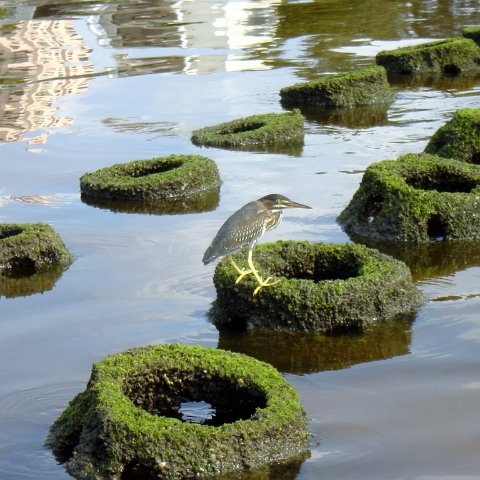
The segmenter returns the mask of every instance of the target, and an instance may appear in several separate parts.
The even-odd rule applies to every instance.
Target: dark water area
[[[480,108],[480,79],[469,77],[395,82],[396,98],[389,107],[339,112],[305,109],[305,145],[294,151],[244,151],[196,147],[190,140],[192,130],[249,115],[284,111],[278,93],[282,87],[323,74],[374,65],[374,56],[380,50],[458,35],[464,26],[480,24],[479,0],[395,1],[367,0],[267,1],[84,1],[4,0],[0,2],[0,222],[47,222],[57,230],[76,259],[68,268],[0,283],[0,480],[35,479],[63,480],[71,478],[43,444],[49,427],[73,396],[84,389],[92,364],[107,355],[132,347],[156,343],[179,342],[243,352],[276,365],[299,391],[312,436],[310,458],[288,469],[271,472],[270,479],[325,480],[480,480],[480,242],[437,242],[427,246],[397,248],[377,246],[409,264],[418,286],[430,300],[412,316],[362,331],[327,336],[269,336],[218,332],[206,315],[215,295],[212,279],[214,265],[204,266],[200,259],[222,222],[244,203],[275,191],[314,208],[287,211],[282,225],[261,240],[292,239],[342,243],[351,241],[334,220],[352,197],[369,163],[423,150],[432,134],[459,108]],[[222,180],[221,191],[194,205],[173,204],[166,209],[88,202],[79,195],[79,177],[85,172],[118,163],[173,154],[202,154],[217,162]],[[269,478],[263,473],[242,475],[242,480]]]

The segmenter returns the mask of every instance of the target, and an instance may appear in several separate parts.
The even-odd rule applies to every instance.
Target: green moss
[[[93,366],[91,377],[86,390],[74,399],[51,428],[47,443],[73,476],[84,479],[96,479],[118,477],[125,471],[138,468],[165,479],[199,478],[256,468],[268,463],[282,461],[305,454],[307,433],[304,413],[298,401],[297,393],[272,366],[243,355],[195,346],[164,345],[138,348],[107,357]],[[183,422],[178,418],[178,406],[183,401],[204,399],[217,406],[217,412],[226,406],[240,411],[250,408],[250,414],[245,418],[215,426]]]
[[[259,114],[204,128],[194,131],[191,139],[194,144],[199,145],[234,148],[269,146],[282,146],[303,145],[304,128],[303,123],[303,117],[299,111],[296,110],[292,112],[283,113]]]
[[[443,157],[458,159],[469,163],[480,164],[480,109],[473,109],[467,108],[456,111],[450,121],[449,121],[434,134],[424,151],[427,153],[436,154]]]
[[[341,108],[390,102],[393,98],[393,92],[388,83],[386,73],[383,67],[374,66],[369,68],[351,72],[347,72],[331,75],[324,75],[313,81],[295,84],[281,89],[280,94],[282,100],[286,105],[305,104],[310,104]]]
[[[370,165],[366,170],[359,188],[348,205],[341,213],[338,219],[348,234],[373,239],[407,242],[425,242],[440,238],[451,239],[480,239],[480,167],[458,161],[427,154],[407,154],[396,160],[387,160]]]
[[[140,201],[151,200],[159,200],[178,197],[189,197],[211,189],[218,189],[220,182],[218,170],[215,163],[208,158],[196,155],[171,155],[166,157],[161,157],[148,160],[138,160],[123,164],[118,164],[82,175],[80,179],[80,188],[83,195],[100,198]]]
[[[467,38],[471,39],[477,43],[477,45],[480,45],[480,26],[472,26],[468,27],[465,27],[462,31],[463,36]]]
[[[0,291],[9,291],[9,277],[15,278],[21,276],[28,276],[48,271],[59,266],[66,266],[72,261],[72,257],[57,233],[48,224],[0,224],[0,278],[4,285],[0,287]]]
[[[13,9],[9,8],[0,7],[0,19],[4,19],[8,17],[12,14],[12,10]]]
[[[457,75],[463,72],[474,71],[480,71],[480,49],[471,39],[461,38],[453,38],[412,46],[404,47],[393,50],[379,52],[376,57],[377,64],[383,66],[389,74],[421,75],[427,73],[437,73],[449,75]]]
[[[387,319],[412,310],[419,304],[421,296],[412,283],[410,273],[405,264],[374,250],[358,245],[315,244],[308,242],[281,241],[271,244],[262,244],[254,250],[254,261],[262,275],[280,279],[279,283],[265,288],[255,296],[251,296],[255,286],[255,280],[247,276],[239,285],[234,284],[237,274],[226,258],[216,266],[214,281],[217,292],[217,298],[211,311],[212,318],[217,327],[229,327],[265,330],[304,331],[322,333],[340,328],[363,327],[375,321]],[[241,265],[245,262],[245,255],[241,253],[232,257]]]

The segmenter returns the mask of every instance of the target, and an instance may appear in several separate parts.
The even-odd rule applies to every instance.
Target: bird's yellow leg
[[[233,257],[229,257],[229,260],[231,264],[237,272],[239,275],[235,282],[235,284],[237,284],[242,281],[244,277],[248,275],[253,273],[252,270],[242,269],[236,264],[232,258]]]
[[[263,287],[269,286],[277,284],[280,280],[278,280],[269,283],[270,278],[272,277],[269,277],[265,280],[262,279],[253,264],[252,254],[252,250],[250,249],[248,254],[248,258],[247,262],[252,274],[254,275],[259,285],[258,286],[254,291],[253,293],[254,297]]]

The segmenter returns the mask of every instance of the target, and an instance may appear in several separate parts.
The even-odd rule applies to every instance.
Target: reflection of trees
[[[65,20],[31,20],[18,22],[13,30],[4,33],[0,38],[0,53],[3,60],[0,64],[0,78],[14,78],[18,80],[14,86],[4,87],[0,92],[0,142],[20,140],[21,135],[40,128],[70,124],[72,119],[56,116],[57,109],[52,106],[55,100],[65,95],[84,91],[87,87],[88,80],[80,77],[93,72],[93,66],[88,63],[89,50],[75,30],[72,22]],[[46,134],[30,139],[30,143],[45,143]]]
[[[347,332],[326,336],[300,332],[284,333],[266,333],[252,332],[238,333],[227,331],[221,331],[219,339],[218,348],[246,354],[271,364],[281,371],[298,374],[303,374],[321,371],[347,368],[353,365],[366,362],[386,359],[409,353],[409,347],[411,340],[411,324],[414,316],[407,316],[401,319],[378,323],[367,328],[362,332],[351,333]]]

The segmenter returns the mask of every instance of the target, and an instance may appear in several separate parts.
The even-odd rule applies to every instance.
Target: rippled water
[[[0,61],[0,222],[48,222],[54,226],[76,258],[69,269],[0,294],[0,479],[70,479],[43,444],[49,426],[75,393],[84,389],[92,363],[111,353],[146,344],[172,342],[192,343],[244,352],[276,365],[299,391],[312,431],[310,458],[286,479],[471,480],[480,478],[480,421],[477,413],[480,396],[480,242],[463,242],[389,251],[408,263],[420,288],[431,299],[412,317],[353,335],[279,337],[219,334],[205,315],[216,294],[212,283],[213,266],[200,263],[204,251],[226,217],[246,202],[275,191],[312,206],[312,210],[288,211],[282,225],[262,240],[291,239],[332,242],[350,241],[334,221],[357,187],[363,171],[372,162],[423,149],[432,133],[460,107],[480,107],[480,83],[476,77],[416,84],[396,84],[396,99],[387,110],[362,110],[341,113],[306,111],[305,146],[294,152],[247,152],[195,147],[190,141],[191,130],[251,114],[281,111],[279,88],[316,75],[373,64],[378,50],[458,34],[462,26],[480,24],[478,1],[267,1],[108,1],[80,2],[0,0],[1,28]],[[217,161],[222,180],[220,196],[203,209],[189,213],[176,210],[166,214],[112,210],[110,205],[92,206],[80,199],[78,179],[85,172],[120,162],[165,155],[172,153],[200,153]]]

